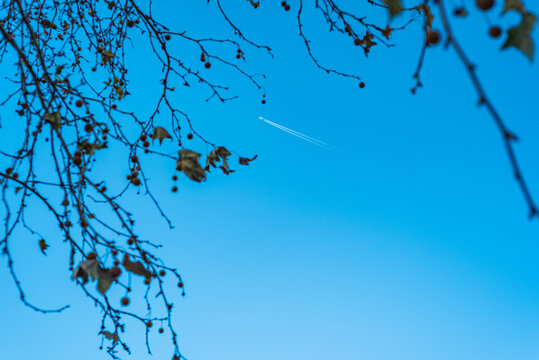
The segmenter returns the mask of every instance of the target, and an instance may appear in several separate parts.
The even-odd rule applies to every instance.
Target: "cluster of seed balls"
[[[494,5],[495,0],[476,0],[476,6],[480,9],[484,11],[490,10]],[[496,38],[500,36],[502,32],[500,27],[495,25],[494,25],[489,28],[489,35],[494,38]]]
[[[140,167],[139,161],[138,157],[135,155],[131,157],[131,161],[136,165],[131,169],[131,174],[127,175],[126,178],[128,180],[134,185],[136,186],[140,186],[141,182],[139,178],[138,178]]]
[[[285,11],[289,11],[291,8],[289,4],[285,1],[282,1],[281,6],[283,7]]]

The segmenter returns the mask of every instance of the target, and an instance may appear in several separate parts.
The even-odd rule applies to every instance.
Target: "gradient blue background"
[[[275,59],[244,45],[248,71],[267,73],[268,104],[260,105],[260,95],[247,81],[216,63],[206,74],[232,86],[239,99],[229,103],[203,102],[209,91],[201,86],[176,91],[177,105],[190,114],[199,132],[247,157],[257,152],[259,159],[228,177],[215,170],[206,183],[196,184],[181,176],[179,194],[170,194],[173,164],[160,160],[143,160],[150,172],[155,193],[177,227],[171,232],[145,197],[129,192],[125,202],[137,209],[141,235],[164,243],[163,258],[177,265],[185,279],[187,296],[176,300],[175,321],[184,355],[191,359],[280,360],[322,359],[413,360],[539,359],[539,225],[527,220],[527,208],[512,175],[498,132],[485,110],[476,106],[477,96],[453,50],[439,46],[428,51],[422,77],[425,86],[414,97],[409,93],[422,39],[419,21],[392,37],[395,48],[374,47],[368,59],[346,38],[329,33],[320,15],[306,9],[306,30],[314,40],[312,47],[323,63],[360,75],[368,85],[361,91],[356,82],[322,73],[311,63],[297,34],[294,0],[291,13],[285,13],[278,2],[265,1],[255,12],[246,1],[222,3],[247,37],[273,47]],[[0,314],[4,325],[0,326],[0,359],[107,359],[107,353],[98,351],[100,314],[69,279],[65,246],[51,226],[49,255],[43,258],[34,239],[22,233],[11,248],[29,300],[47,308],[69,303],[73,307],[61,315],[41,315],[22,306],[2,258]],[[519,20],[515,13],[500,19],[500,4],[486,16],[473,10],[467,19],[452,19],[453,27],[467,54],[478,66],[478,73],[501,115],[521,138],[516,151],[534,195],[539,197],[539,109],[538,94],[539,66],[512,49],[499,53],[503,41],[487,38],[488,23],[514,24]],[[231,35],[212,3],[194,2],[187,4],[156,4],[154,16],[175,30],[188,29],[194,36]],[[137,35],[130,63],[133,95],[125,99],[125,106],[148,115],[158,86],[158,74]],[[347,150],[347,154],[333,153],[298,139],[258,121],[259,115]],[[143,327],[128,323],[127,339],[133,347],[133,359],[146,359]],[[170,359],[168,334],[158,335],[154,329],[150,337],[155,359]],[[123,179],[129,170],[120,168],[114,154],[104,155],[98,171],[118,172],[118,179]],[[170,46],[198,66],[198,50],[173,40]],[[348,1],[350,8],[385,21],[386,14],[365,4]],[[29,209],[36,223],[51,221],[42,209]],[[534,1],[526,2],[537,15],[539,8]],[[193,140],[188,146],[203,150],[202,144]],[[121,182],[106,184],[112,189],[120,189]],[[449,9],[461,2],[447,1]],[[436,11],[435,28],[441,27]],[[176,151],[169,143],[164,149]]]

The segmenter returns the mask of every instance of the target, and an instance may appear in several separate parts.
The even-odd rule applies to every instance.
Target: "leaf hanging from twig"
[[[158,139],[161,145],[164,139],[169,138],[167,139],[172,139],[172,137],[166,129],[160,126],[156,126],[153,131],[152,140]]]
[[[402,8],[401,0],[383,0],[389,11],[390,17],[392,18],[397,15],[401,12],[403,11],[403,6]]]
[[[177,170],[184,172],[187,177],[192,180],[198,182],[203,182],[206,178],[206,174],[204,170],[201,166],[199,162],[200,154],[190,150],[185,149],[178,152],[179,156],[177,163]]]
[[[123,261],[123,265],[126,270],[135,274],[143,276],[147,278],[151,278],[152,277],[152,273],[145,268],[143,264],[139,261],[135,262],[132,262],[127,254],[125,254],[124,257]]]
[[[114,342],[118,342],[119,340],[119,336],[108,331],[105,330],[100,333],[106,337],[104,338],[110,339],[108,340],[113,340]]]
[[[532,62],[534,54],[534,46],[531,34],[537,20],[535,15],[525,10],[523,3],[519,0],[506,0],[502,14],[506,13],[507,11],[512,10],[519,12],[522,16],[520,24],[507,30],[507,38],[502,48],[503,49],[514,47],[524,53]]]
[[[250,159],[248,158],[243,157],[239,157],[239,164],[242,165],[246,165],[248,166],[250,162],[256,159],[257,157],[257,155],[256,155]]]
[[[216,162],[222,162],[222,165],[218,167],[227,175],[235,171],[230,169],[226,159],[232,154],[224,147],[219,146],[221,147],[217,147],[207,156],[205,170],[208,171],[210,170],[210,166],[215,168],[217,167]]]
[[[45,241],[44,239],[40,239],[38,242],[38,244],[43,255],[47,255],[45,251],[49,246]]]
[[[108,290],[114,279],[107,269],[102,269],[96,259],[92,259],[90,260],[82,261],[79,265],[75,270],[72,276],[72,280],[81,277],[83,282],[83,284],[87,283],[90,277],[93,281],[98,280],[97,288],[100,293],[104,295],[107,290]]]

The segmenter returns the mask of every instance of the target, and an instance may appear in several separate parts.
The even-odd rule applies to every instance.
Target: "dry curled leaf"
[[[142,263],[140,261],[132,262],[127,254],[124,255],[123,264],[124,268],[129,272],[149,278],[152,276],[152,273],[146,269]]]
[[[199,162],[200,154],[190,150],[185,149],[178,152],[179,156],[177,162],[177,170],[183,172],[190,179],[197,182],[203,182],[206,178],[206,174],[204,170],[201,166]]]
[[[172,139],[172,137],[166,129],[160,126],[156,126],[153,131],[152,140],[158,139],[161,145],[164,139]]]
[[[208,171],[210,170],[210,166],[216,168],[217,166],[216,162],[223,162],[219,167],[226,175],[235,171],[230,169],[227,162],[227,158],[232,154],[224,147],[217,147],[207,156],[205,170]]]
[[[403,6],[402,8],[401,0],[383,0],[384,3],[387,7],[391,18],[392,18],[397,15],[401,12],[403,11]]]
[[[73,279],[80,277],[82,278],[82,282],[83,284],[87,283],[90,277],[93,281],[97,280],[97,288],[100,293],[104,295],[107,290],[108,290],[114,279],[107,269],[102,269],[96,259],[92,259],[90,260],[86,260],[81,262],[78,266],[73,273],[72,278]]]
[[[45,255],[47,255],[45,251],[49,246],[45,241],[44,239],[40,239],[38,242],[38,244],[42,253]]]
[[[56,130],[60,128],[62,119],[60,113],[56,111],[52,113],[46,113],[43,117],[44,120],[51,125],[54,130]]]
[[[521,23],[507,30],[507,38],[502,48],[503,49],[510,47],[514,47],[519,50],[531,60],[533,60],[534,52],[534,46],[531,34],[535,25],[537,20],[536,16],[525,9],[523,3],[519,0],[506,0],[504,6],[502,13],[503,14],[510,10],[518,11],[521,15]]]
[[[250,162],[256,159],[257,157],[257,155],[256,155],[250,159],[248,158],[243,157],[239,157],[239,164],[242,165],[246,165],[248,166]]]
[[[100,333],[106,337],[104,338],[110,339],[108,340],[113,340],[114,342],[118,342],[119,340],[119,336],[110,332],[105,330]]]
[[[502,47],[503,50],[509,47],[515,47],[528,57],[530,61],[533,60],[534,50],[534,46],[533,41],[531,37],[531,33],[536,23],[537,19],[534,15],[529,13],[523,14],[521,24],[513,27],[507,30],[507,37],[506,41]]]

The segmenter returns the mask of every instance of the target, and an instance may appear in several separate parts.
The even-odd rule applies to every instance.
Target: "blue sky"
[[[209,92],[201,86],[176,91],[177,106],[189,113],[200,134],[247,157],[257,153],[260,158],[227,177],[215,170],[206,183],[196,184],[181,176],[179,193],[171,195],[173,168],[169,162],[147,158],[154,190],[176,227],[172,232],[145,198],[129,192],[125,201],[137,210],[140,233],[164,244],[163,257],[179,268],[185,280],[187,296],[176,300],[175,321],[184,355],[190,359],[267,359],[464,360],[533,359],[539,357],[539,223],[527,220],[527,209],[512,174],[497,130],[485,110],[476,106],[477,96],[453,50],[439,46],[428,51],[422,74],[424,87],[413,97],[410,90],[421,43],[420,24],[414,22],[406,32],[394,33],[394,48],[373,47],[368,59],[347,39],[328,33],[321,18],[308,11],[306,29],[313,39],[312,49],[327,65],[360,75],[368,86],[359,90],[357,82],[324,74],[310,62],[297,32],[295,13],[285,13],[278,2],[265,1],[255,12],[247,2],[222,2],[247,37],[273,47],[275,59],[245,45],[248,71],[266,73],[267,105],[260,104],[261,95],[247,81],[216,64],[206,73],[230,85],[239,98],[227,104],[203,101]],[[61,315],[41,315],[22,306],[6,270],[0,273],[2,287],[0,340],[4,359],[107,359],[107,354],[98,350],[99,313],[68,278],[66,250],[51,228],[49,256],[43,258],[33,239],[23,236],[11,246],[30,300],[48,308],[69,303],[73,307]],[[486,17],[473,10],[467,19],[451,19],[466,54],[478,65],[478,72],[491,99],[511,129],[521,137],[516,150],[533,194],[539,198],[539,151],[538,92],[539,66],[513,49],[499,53],[503,41],[487,38],[488,23],[514,24],[519,18],[512,15],[499,19],[500,5]],[[195,36],[229,35],[212,2],[186,5],[156,5],[155,17],[177,30],[189,29]],[[124,102],[130,109],[148,114],[158,84],[142,46],[131,51],[132,96]],[[289,135],[258,120],[259,115],[347,150],[346,154],[330,152]],[[129,326],[127,338],[134,349],[133,359],[146,359],[143,329],[137,323]],[[168,335],[150,334],[155,359],[170,359]],[[124,179],[128,169],[119,170],[114,155],[109,153],[98,171],[119,172],[118,179]],[[197,62],[199,53],[172,41],[171,46]],[[385,21],[385,16],[364,4],[355,7]],[[204,146],[195,140],[188,146],[201,150]],[[539,14],[538,4],[528,1],[530,9]],[[43,209],[29,209],[37,220]]]

